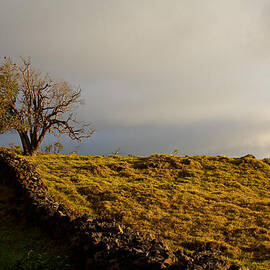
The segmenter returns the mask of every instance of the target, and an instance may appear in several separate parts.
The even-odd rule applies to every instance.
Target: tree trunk
[[[31,148],[30,155],[36,155],[37,152],[43,140],[48,129],[46,126],[44,127],[43,128],[41,133],[38,137],[38,131],[39,130],[35,129],[35,133],[34,131],[31,138],[31,146],[30,144]]]
[[[35,156],[38,151],[39,147],[40,147],[40,143],[35,144],[37,143],[33,144],[31,144],[31,149],[29,155],[34,156]]]
[[[27,132],[17,132],[19,133],[23,149],[23,155],[28,155],[32,156],[36,155],[37,152],[43,140],[46,133],[46,129],[45,128],[39,138],[37,138],[37,133],[33,134],[31,134],[31,142],[30,139],[28,136]]]
[[[21,141],[23,149],[23,154],[26,155],[30,155],[31,150],[30,143],[29,139],[26,132],[22,132],[18,131]]]

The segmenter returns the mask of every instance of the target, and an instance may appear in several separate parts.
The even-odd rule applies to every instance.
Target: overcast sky
[[[238,156],[251,153],[259,157],[270,156],[270,0],[138,0],[134,1],[118,0],[49,0],[45,1],[29,0],[0,0],[0,22],[1,56],[31,56],[34,66],[60,80],[65,80],[82,88],[85,104],[79,111],[80,118],[92,122],[97,131],[91,139],[81,145],[80,149],[82,154],[108,154],[120,147],[120,153],[146,155],[153,153],[169,153],[178,148],[181,154],[202,154]],[[16,136],[0,135],[1,145],[17,141]],[[76,145],[62,139],[68,152]],[[52,139],[47,140],[43,144],[49,143]]]

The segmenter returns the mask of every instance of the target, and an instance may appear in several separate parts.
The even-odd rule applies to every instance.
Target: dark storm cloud
[[[249,150],[266,156],[270,135],[268,127],[270,116],[269,104],[270,98],[270,54],[269,17],[270,5],[268,0],[208,0],[204,1],[194,0],[153,0],[123,1],[81,0],[77,1],[61,0],[54,1],[14,0],[8,1],[0,0],[1,5],[0,16],[1,56],[31,56],[34,64],[41,70],[68,81],[75,85],[80,84],[84,91],[85,106],[80,109],[80,117],[92,121],[98,130],[97,134],[87,144],[96,153],[106,153],[119,146],[125,152],[147,153],[154,152],[167,152],[179,146],[186,153],[215,153],[238,154]],[[6,136],[0,139],[6,142]]]

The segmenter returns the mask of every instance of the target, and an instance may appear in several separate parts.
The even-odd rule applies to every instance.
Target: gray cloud
[[[34,64],[42,70],[76,85],[80,84],[84,91],[85,106],[81,108],[79,114],[81,118],[92,121],[99,132],[89,143],[96,153],[104,153],[109,149],[123,145],[127,152],[147,153],[165,151],[178,145],[178,138],[186,148],[185,153],[214,153],[239,154],[248,149],[259,154],[267,154],[270,112],[269,108],[270,94],[269,14],[270,4],[268,0],[208,0],[204,1],[196,0],[148,0],[129,1],[119,0],[110,1],[96,0],[60,0],[54,1],[14,0],[8,1],[0,0],[1,5],[0,16],[1,56],[31,56]],[[205,131],[207,135],[199,136],[200,131]]]

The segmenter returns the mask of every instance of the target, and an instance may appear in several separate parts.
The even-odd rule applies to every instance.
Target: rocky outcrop
[[[224,270],[228,269],[232,270],[240,268],[229,262],[219,259],[218,251],[210,249],[196,251],[191,255],[184,252],[173,250],[165,245],[162,241],[157,240],[150,235],[134,231],[128,227],[122,225],[110,220],[101,219],[94,219],[86,215],[80,216],[76,213],[71,211],[63,205],[53,201],[50,197],[46,186],[39,175],[30,164],[7,150],[0,150],[0,183],[15,187],[18,202],[24,205],[24,215],[29,221],[37,223],[50,233],[53,238],[60,239],[66,239],[74,250],[75,257],[80,261],[83,269],[105,269],[109,270],[126,269],[130,270],[135,269],[206,269]]]

